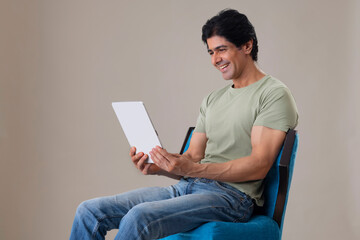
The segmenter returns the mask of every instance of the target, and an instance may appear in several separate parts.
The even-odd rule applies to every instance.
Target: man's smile
[[[228,63],[223,65],[218,67],[221,72],[227,71],[226,70],[230,63]]]

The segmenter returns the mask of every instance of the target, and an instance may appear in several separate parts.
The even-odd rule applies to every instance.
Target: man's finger
[[[144,154],[137,163],[137,167],[141,170],[143,170],[144,166],[144,162],[147,160],[148,156],[147,154]]]
[[[151,164],[146,164],[143,170],[142,169],[143,174],[147,175],[149,173],[149,169],[151,166]]]
[[[136,152],[136,148],[135,147],[131,147],[130,150],[130,156],[134,156]]]
[[[156,158],[158,158],[160,161],[169,162],[169,159],[164,155],[167,153],[163,152],[160,152],[159,149],[155,148],[152,150],[152,152]]]
[[[156,165],[162,169],[166,171],[168,171],[169,167],[169,163],[168,159],[167,159],[160,154],[158,153],[159,154],[154,153],[157,151],[151,151],[150,154],[151,158]]]
[[[142,152],[137,153],[135,156],[135,157],[139,159],[144,156],[144,153]]]
[[[170,155],[166,150],[166,149],[159,147],[161,146],[157,146],[153,149],[155,149],[164,156],[166,157],[166,156]]]
[[[150,151],[150,153],[149,153],[151,157],[151,158],[155,164],[162,168],[162,162],[157,156],[154,151]]]
[[[145,153],[141,152],[137,154],[132,156],[131,159],[135,165],[136,163],[137,165],[138,161],[142,158],[140,157],[143,157],[144,154]]]

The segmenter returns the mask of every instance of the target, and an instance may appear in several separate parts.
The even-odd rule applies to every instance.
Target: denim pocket
[[[218,187],[229,194],[236,198],[241,202],[242,202],[246,199],[244,198],[248,198],[248,196],[244,193],[243,193],[235,188],[231,186],[224,183],[218,181],[214,181],[216,186]]]
[[[245,222],[249,220],[253,212],[254,206],[254,204],[252,198],[239,190],[225,183],[214,181],[216,186],[222,190],[227,195],[232,198],[232,204],[231,204],[236,213],[234,214],[235,218],[232,222]]]

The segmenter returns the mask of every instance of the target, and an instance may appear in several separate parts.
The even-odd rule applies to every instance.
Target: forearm
[[[197,177],[211,179],[224,182],[242,182],[262,179],[265,177],[268,170],[268,166],[263,164],[259,160],[251,156],[249,156],[223,163],[212,163],[196,164],[190,169],[186,175],[192,177]]]

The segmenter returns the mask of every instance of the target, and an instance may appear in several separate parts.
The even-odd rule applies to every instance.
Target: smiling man
[[[132,147],[130,151],[131,158],[137,168],[144,174],[155,174],[180,179],[179,183],[165,188],[157,187],[140,189],[118,195],[85,201],[77,209],[70,239],[103,239],[108,230],[119,228],[116,239],[157,239],[180,232],[188,231],[210,221],[222,221],[235,222],[248,221],[252,214],[255,205],[260,206],[264,205],[263,192],[263,180],[273,163],[283,142],[287,130],[296,126],[298,118],[295,102],[289,90],[283,83],[260,70],[256,64],[258,48],[255,30],[246,16],[232,9],[223,11],[207,21],[202,30],[202,38],[211,57],[211,63],[221,72],[223,79],[232,81],[228,86],[210,93],[202,102],[198,119],[188,150],[182,155],[169,153],[164,149],[156,146],[150,153],[155,164],[146,163],[148,156],[142,152],[136,153],[136,148]]]

